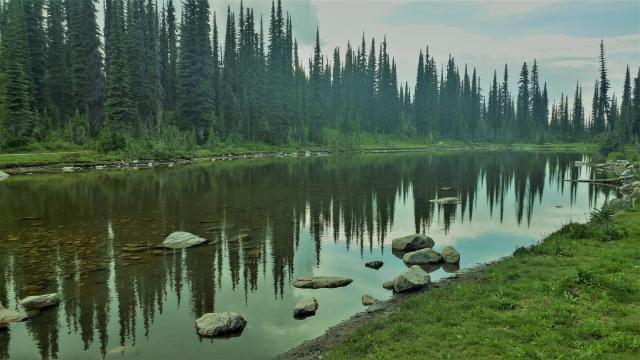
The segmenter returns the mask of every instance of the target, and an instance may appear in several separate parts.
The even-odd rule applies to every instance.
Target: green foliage
[[[96,141],[96,147],[100,152],[104,153],[115,152],[119,150],[124,149],[126,144],[125,136],[121,133],[107,130],[103,130],[99,135]]]
[[[77,110],[73,117],[68,121],[64,127],[63,132],[63,139],[70,142],[78,145],[82,145],[88,142],[90,138],[90,127],[88,118],[84,115],[81,115]]]

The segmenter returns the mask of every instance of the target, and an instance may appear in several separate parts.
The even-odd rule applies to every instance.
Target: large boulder
[[[365,263],[365,266],[369,268],[377,270],[381,268],[384,264],[382,261],[372,261]]]
[[[220,335],[238,332],[245,328],[247,321],[242,316],[234,312],[221,312],[219,313],[206,313],[196,320],[196,327],[199,334],[203,336],[214,337]]]
[[[403,257],[403,261],[408,265],[418,265],[437,264],[441,262],[442,258],[441,254],[429,248],[425,248],[427,249],[423,249],[407,253]]]
[[[456,264],[460,262],[460,256],[459,252],[455,250],[452,246],[447,246],[442,250],[441,254],[442,256],[442,260],[447,263],[451,263]]]
[[[199,245],[207,241],[206,239],[197,236],[188,232],[179,231],[171,234],[163,241],[162,246],[166,248],[173,249],[180,249],[187,248],[193,246]]]
[[[405,252],[418,250],[426,248],[432,248],[435,244],[434,240],[427,236],[419,234],[415,234],[400,238],[392,239],[392,251],[398,251]]]
[[[307,297],[296,303],[293,311],[294,317],[305,317],[315,315],[316,312],[319,305],[315,297]]]
[[[394,291],[399,293],[404,292],[416,290],[424,287],[429,284],[430,280],[429,274],[420,267],[416,265],[414,265],[394,279],[393,282]]]
[[[39,309],[57,305],[60,301],[60,296],[56,293],[49,294],[33,296],[29,296],[19,301],[18,304],[28,310]]]
[[[0,306],[0,328],[8,327],[10,323],[23,321],[27,318],[27,314],[4,308],[4,307]]]
[[[346,286],[350,284],[353,280],[352,279],[336,277],[316,276],[314,277],[303,277],[299,278],[294,281],[293,286],[297,288],[308,288],[312,289],[327,288],[334,288]]]
[[[0,171],[0,181],[6,180],[6,179],[10,177],[10,175],[2,171]]]

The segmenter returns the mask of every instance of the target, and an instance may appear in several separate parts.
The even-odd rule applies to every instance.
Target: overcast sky
[[[334,47],[339,46],[343,55],[347,42],[359,44],[364,31],[368,43],[373,35],[378,43],[387,35],[390,54],[397,59],[400,82],[409,81],[410,88],[414,86],[419,51],[429,46],[431,53],[439,64],[445,63],[450,53],[462,70],[465,63],[477,69],[486,92],[494,70],[498,69],[500,77],[505,62],[509,64],[512,90],[515,90],[518,73],[524,60],[530,65],[534,58],[538,61],[543,82],[547,81],[551,99],[557,99],[563,91],[573,93],[577,79],[583,84],[585,97],[592,98],[594,80],[597,76],[597,63],[600,38],[605,41],[610,76],[614,93],[620,94],[625,70],[629,63],[634,77],[640,65],[640,1],[428,1],[354,0],[342,1],[320,0],[283,0],[283,9],[292,13],[294,32],[301,48],[301,57],[306,60],[311,54],[316,26],[319,26],[324,54],[331,55]],[[211,8],[217,12],[220,30],[223,35],[227,5],[238,14],[239,0],[210,0]],[[271,1],[245,0],[245,6],[254,7],[257,14],[264,14],[267,29]]]

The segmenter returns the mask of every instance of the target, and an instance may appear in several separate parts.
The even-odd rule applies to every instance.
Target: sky
[[[335,47],[340,47],[343,55],[347,42],[359,44],[364,32],[368,44],[373,35],[378,45],[386,35],[390,55],[396,58],[400,82],[408,81],[411,88],[415,86],[416,69],[419,51],[428,48],[438,64],[446,63],[449,55],[453,56],[462,71],[466,63],[471,70],[474,66],[482,80],[481,84],[486,94],[495,69],[500,79],[505,62],[509,65],[512,91],[516,89],[517,78],[523,62],[530,64],[536,59],[540,68],[541,82],[547,82],[551,99],[559,99],[563,91],[572,98],[578,80],[583,86],[584,102],[589,112],[594,81],[598,75],[599,42],[604,39],[612,92],[621,95],[626,65],[631,67],[632,77],[636,74],[640,65],[640,1],[591,1],[587,0],[537,1],[454,1],[328,0],[283,0],[283,10],[292,13],[294,34],[299,43],[301,58],[306,60],[311,56],[316,27],[320,28],[320,36],[324,54],[330,57]],[[223,34],[227,5],[238,14],[239,0],[210,0],[211,7],[217,14],[219,28]],[[243,3],[265,16],[265,30],[268,24],[271,1],[249,0]]]

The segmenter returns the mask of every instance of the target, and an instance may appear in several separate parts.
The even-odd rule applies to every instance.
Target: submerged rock
[[[362,305],[367,306],[369,306],[377,303],[380,301],[371,296],[372,295],[365,294],[364,296],[363,294],[361,301],[362,301]]]
[[[27,314],[4,308],[4,307],[0,306],[0,328],[8,327],[10,323],[23,321],[28,318]]]
[[[305,317],[315,315],[316,312],[319,305],[315,297],[307,297],[297,302],[293,310],[294,317]]]
[[[442,256],[442,260],[447,263],[452,263],[456,264],[460,262],[460,256],[459,252],[455,250],[452,246],[447,246],[442,250],[441,254]]]
[[[206,239],[197,236],[193,234],[187,232],[179,231],[171,234],[163,241],[162,246],[166,248],[173,249],[182,249],[201,244],[207,241]]]
[[[399,293],[404,292],[420,289],[429,284],[430,280],[430,277],[428,273],[418,266],[414,265],[409,268],[408,270],[401,274],[393,280],[394,291]]]
[[[397,251],[401,251],[405,252],[418,250],[426,248],[432,248],[435,244],[434,240],[427,236],[419,234],[415,234],[400,238],[392,239],[392,250]]]
[[[346,278],[334,277],[316,276],[314,277],[303,277],[299,278],[294,281],[293,286],[297,288],[309,288],[313,289],[326,288],[334,288],[346,286],[350,284],[354,280]]]
[[[371,268],[377,270],[381,268],[384,264],[382,261],[370,261],[365,264],[366,267]]]
[[[220,335],[237,332],[243,330],[247,322],[242,316],[234,312],[221,312],[219,313],[206,313],[196,320],[196,327],[200,335],[205,336],[214,337]]]
[[[10,175],[2,171],[0,171],[0,181],[6,180],[6,179],[10,177]]]
[[[426,248],[408,253],[403,256],[403,261],[408,265],[417,265],[436,264],[441,262],[442,258],[441,254],[429,248]]]
[[[463,201],[459,198],[453,197],[446,197],[444,198],[434,199],[430,200],[431,203],[442,204],[442,205],[455,204],[461,203]]]
[[[18,304],[28,310],[36,309],[40,309],[56,305],[60,302],[60,298],[59,294],[55,293],[41,295],[33,296],[29,296],[19,301]]]

